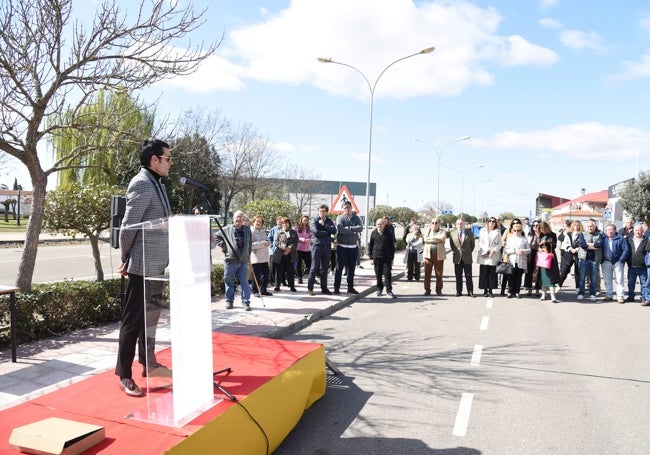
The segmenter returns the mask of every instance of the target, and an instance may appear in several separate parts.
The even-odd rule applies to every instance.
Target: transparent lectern
[[[144,273],[145,348],[146,352],[145,403],[126,417],[167,426],[181,427],[220,401],[214,399],[213,382],[213,365],[210,282],[211,265],[210,254],[210,220],[208,216],[181,215],[131,225],[121,228],[138,230],[136,241],[142,244],[142,262]],[[164,362],[171,370],[153,367],[157,339],[160,345],[163,340],[171,342],[171,364]],[[169,321],[165,316],[164,286],[167,282],[169,287]],[[165,274],[166,245],[168,245],[168,266]]]

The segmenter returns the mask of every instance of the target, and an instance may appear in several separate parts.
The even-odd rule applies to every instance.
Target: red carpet
[[[106,430],[106,440],[83,453],[119,454],[134,453],[138,454],[223,453],[233,454],[264,453],[268,441],[269,451],[274,450],[297,423],[303,412],[325,393],[325,357],[322,345],[216,333],[213,336],[214,369],[232,367],[232,373],[216,375],[215,379],[229,392],[237,397],[264,430],[266,437],[241,407],[215,390],[215,397],[225,399],[183,427],[175,428],[124,418],[138,407],[145,405],[145,399],[128,397],[118,388],[118,379],[111,370],[17,406],[0,412],[0,453],[19,453],[12,450],[8,442],[13,428],[49,417],[57,417],[104,426]],[[170,366],[171,351],[167,349],[157,354],[158,360]],[[157,378],[150,385],[165,386],[171,379]],[[159,394],[168,393],[167,388],[150,393]],[[144,387],[144,380],[135,377],[137,383]],[[138,364],[133,371],[140,372]]]

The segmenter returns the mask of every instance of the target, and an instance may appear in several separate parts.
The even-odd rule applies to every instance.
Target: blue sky
[[[231,120],[251,123],[270,140],[278,156],[278,170],[284,169],[287,160],[320,175],[323,180],[367,180],[370,91],[360,74],[341,65],[318,63],[320,56],[355,66],[373,83],[387,64],[433,45],[436,52],[403,60],[384,72],[375,89],[371,181],[377,182],[377,203],[418,208],[437,199],[438,157],[433,147],[413,139],[427,141],[439,150],[465,135],[472,138],[449,146],[441,156],[440,200],[460,210],[474,214],[484,210],[491,214],[509,211],[523,215],[534,209],[536,195],[541,192],[569,198],[577,197],[583,187],[587,192],[598,191],[650,168],[648,113],[650,70],[650,5],[640,1],[533,0],[451,1],[369,0],[296,0],[292,1],[224,0],[210,2],[206,25],[193,36],[193,40],[213,40],[224,34],[223,44],[195,75],[161,82],[143,94],[150,100],[159,98],[158,112],[174,115],[198,106],[216,109]]]

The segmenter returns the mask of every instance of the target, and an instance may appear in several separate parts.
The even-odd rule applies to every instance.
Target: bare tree
[[[321,176],[317,172],[298,166],[298,167],[291,169],[289,178],[294,179],[289,193],[291,202],[299,207],[301,213],[309,213],[314,202],[314,198],[318,191],[319,186],[323,184],[320,182]]]
[[[190,74],[196,70],[201,62],[215,52],[221,41],[205,45],[189,45],[186,49],[179,47],[183,39],[203,24],[204,10],[195,12],[190,3],[158,0],[152,3],[144,0],[127,15],[113,0],[108,0],[98,5],[93,21],[74,19],[72,0],[3,0],[0,4],[0,140],[0,150],[18,159],[28,168],[33,188],[33,204],[16,285],[25,292],[30,289],[37,251],[38,239],[41,229],[48,176],[71,165],[78,156],[93,152],[92,147],[80,146],[56,160],[52,168],[44,169],[38,151],[43,140],[64,128],[88,128],[83,124],[64,124],[59,112],[79,111],[101,89],[135,91],[166,78]]]
[[[254,200],[258,189],[262,181],[269,176],[273,168],[273,152],[268,146],[268,141],[260,136],[254,127],[247,122],[230,129],[225,138],[224,147],[221,154],[222,176],[221,190],[224,198],[224,212],[226,219],[231,206],[236,199],[241,207],[250,200]]]

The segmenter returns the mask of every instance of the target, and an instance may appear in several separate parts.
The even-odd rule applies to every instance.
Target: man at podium
[[[168,370],[156,361],[154,350],[155,346],[155,329],[160,310],[159,302],[162,298],[162,281],[144,280],[145,263],[147,276],[162,275],[169,262],[168,242],[166,238],[143,247],[142,230],[124,228],[127,226],[170,216],[171,211],[166,189],[161,179],[167,176],[173,162],[168,144],[158,139],[148,139],[143,142],[140,153],[141,168],[138,174],[132,178],[127,188],[125,213],[122,222],[120,232],[121,263],[117,270],[122,276],[129,276],[120,329],[118,354],[115,372],[120,378],[119,386],[129,396],[140,397],[145,394],[132,378],[132,365],[137,344],[139,361],[143,365],[142,376],[153,375],[156,370]],[[147,304],[147,320],[145,323],[145,295]]]

